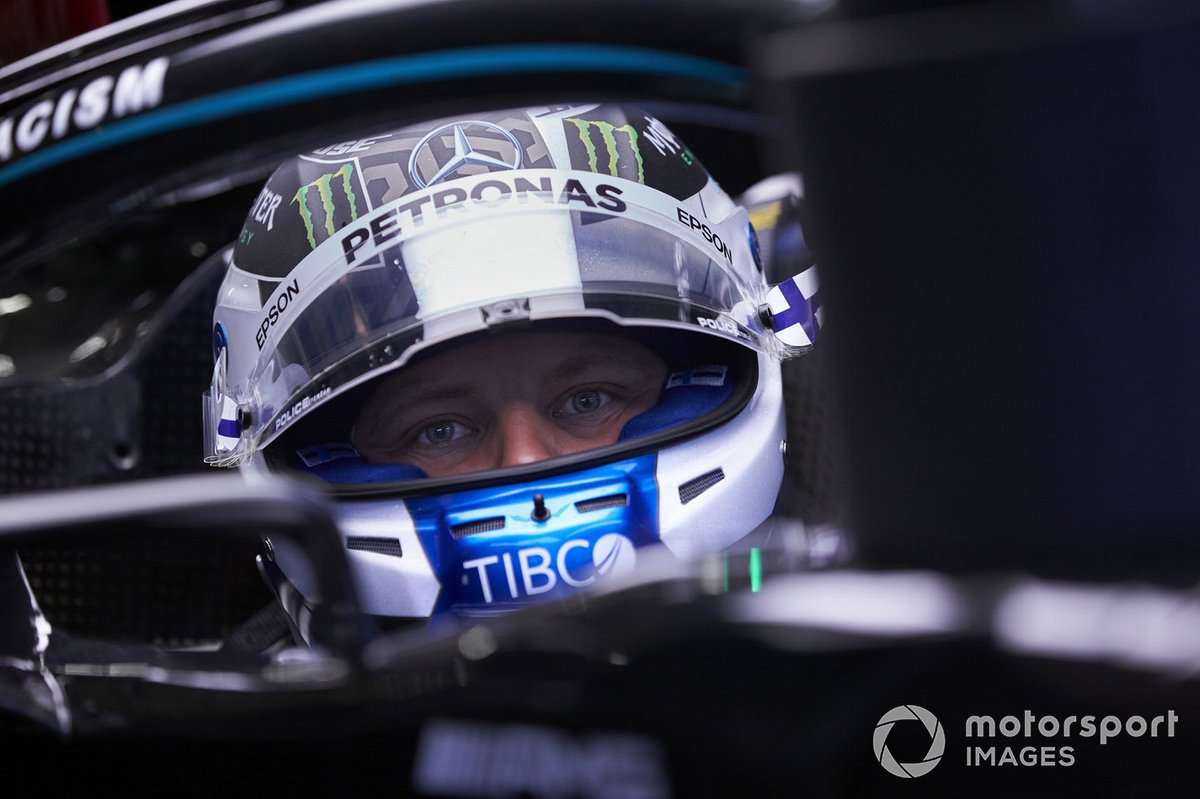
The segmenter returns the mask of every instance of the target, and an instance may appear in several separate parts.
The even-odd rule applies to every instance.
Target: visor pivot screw
[[[544,497],[541,493],[533,495],[534,509],[531,518],[534,521],[540,523],[547,521],[551,515],[545,504]]]
[[[774,330],[774,323],[773,314],[770,308],[767,304],[763,304],[758,307],[758,314],[760,320],[766,329],[770,330]]]
[[[239,427],[244,430],[250,428],[251,424],[251,414],[248,408],[239,407],[236,412],[236,421]]]

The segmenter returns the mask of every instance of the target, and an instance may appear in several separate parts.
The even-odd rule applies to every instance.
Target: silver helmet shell
[[[783,475],[784,415],[779,360],[807,350],[816,334],[815,272],[787,286],[799,300],[785,338],[768,327],[781,302],[765,280],[748,216],[714,181],[691,151],[655,117],[635,109],[612,104],[508,110],[440,120],[318,148],[281,165],[261,191],[232,250],[214,318],[216,360],[207,404],[208,462],[263,475],[291,456],[356,498],[339,505],[343,532],[367,613],[392,617],[422,617],[450,609],[482,612],[583,587],[632,563],[640,546],[661,543],[683,558],[723,549],[744,536],[771,513]],[[733,353],[728,363],[675,363],[662,396],[670,400],[725,386],[725,398],[712,407],[687,396],[671,424],[657,421],[643,434],[579,457],[458,481],[431,482],[400,470],[334,467],[358,454],[345,441],[297,440],[293,433],[334,410],[377,380],[432,351],[515,325],[601,325],[651,338],[684,338]],[[299,554],[276,547],[272,566],[295,610],[320,598]],[[601,508],[606,518],[584,517],[589,500],[623,495],[626,505]],[[550,518],[539,523],[531,514],[530,496],[541,494]],[[483,518],[502,527],[458,534]]]

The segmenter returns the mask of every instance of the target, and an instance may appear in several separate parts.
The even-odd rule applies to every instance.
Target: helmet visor
[[[259,354],[245,386],[230,389],[240,406],[250,406],[250,424],[239,447],[262,448],[317,407],[385,373],[400,370],[379,384],[395,388],[393,401],[375,400],[375,415],[356,426],[359,445],[387,427],[388,410],[408,406],[403,393],[438,382],[426,375],[406,381],[402,366],[455,340],[485,341],[491,352],[464,357],[461,347],[448,369],[460,388],[490,368],[494,378],[500,353],[520,365],[534,351],[547,365],[562,348],[596,352],[598,361],[621,360],[594,339],[508,338],[520,345],[508,354],[489,333],[524,330],[547,321],[597,319],[624,326],[674,328],[726,339],[754,351],[772,346],[757,315],[764,293],[751,259],[742,212],[715,226],[656,192],[610,186],[596,174],[528,171],[454,182],[375,210],[315,249],[276,289],[267,302],[256,335]],[[550,410],[570,416],[610,401],[596,387],[550,399],[562,402]],[[419,419],[426,442],[460,439],[464,431],[451,417],[432,413]],[[521,383],[524,374],[503,370],[507,383]],[[626,361],[644,372],[646,364],[632,354]],[[412,366],[429,371],[433,358]]]

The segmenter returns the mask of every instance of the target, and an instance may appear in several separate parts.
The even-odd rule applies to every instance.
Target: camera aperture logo
[[[877,760],[884,769],[897,777],[908,778],[920,777],[931,771],[940,761],[944,753],[946,744],[944,729],[935,715],[925,708],[915,705],[903,705],[891,709],[882,716],[876,726],[873,738],[873,748]],[[923,760],[909,763],[899,763],[892,754],[886,744],[887,738],[896,722],[912,720],[922,723],[929,734],[931,741],[930,746]]]

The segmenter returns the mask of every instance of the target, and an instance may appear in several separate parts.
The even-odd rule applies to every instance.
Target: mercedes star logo
[[[522,147],[513,134],[504,128],[493,123],[479,120],[469,120],[451,123],[438,127],[424,136],[412,151],[408,166],[409,175],[414,185],[421,189],[445,179],[464,166],[477,165],[508,170],[519,169],[522,165]],[[421,174],[417,161],[424,150],[431,147],[431,142],[448,130],[453,130],[454,150],[449,159],[439,165],[435,174],[426,181]],[[514,147],[514,156],[512,162],[475,150],[467,133],[468,129],[478,127],[498,133]],[[434,163],[439,163],[436,154],[431,152]]]

